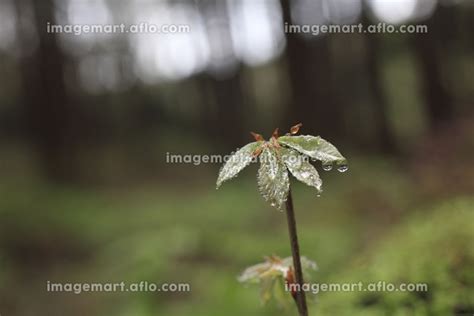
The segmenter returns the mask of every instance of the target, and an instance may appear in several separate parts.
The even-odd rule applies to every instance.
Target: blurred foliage
[[[256,164],[243,171],[241,180],[229,184],[217,193],[214,187],[216,169],[198,165],[201,177],[192,176],[182,183],[135,185],[132,190],[127,185],[94,190],[53,186],[43,182],[28,183],[14,179],[0,187],[3,198],[0,202],[0,304],[12,315],[101,315],[105,314],[122,315],[294,315],[293,304],[284,311],[275,304],[261,307],[258,288],[244,286],[237,281],[238,273],[264,255],[290,255],[285,216],[272,208],[256,193],[255,174]],[[418,200],[417,190],[406,167],[388,159],[363,158],[347,153],[351,158],[351,170],[343,175],[333,171],[324,173],[325,191],[318,199],[312,189],[292,180],[302,254],[317,261],[319,269],[314,275],[314,280],[320,282],[380,279],[413,282],[419,280],[429,282],[433,293],[431,315],[444,315],[434,308],[468,307],[469,285],[458,287],[460,281],[471,282],[472,278],[472,234],[472,199],[443,204],[432,211],[428,208],[416,216],[409,215],[413,209],[427,200]],[[85,293],[79,295],[68,293],[49,293],[45,291],[45,280],[69,282],[111,282],[115,281],[190,282],[192,291],[188,293]],[[331,311],[326,314],[348,313],[379,308],[385,311],[405,302],[398,292],[381,296],[380,305],[363,306],[357,305],[365,297],[360,293],[325,293],[316,296],[318,301],[310,305],[310,310]],[[414,296],[413,300],[423,305],[425,298]],[[442,298],[449,300],[443,307]]]
[[[357,282],[361,281],[365,283],[383,281],[394,284],[407,283],[427,283],[428,292],[343,292],[325,293],[321,295],[317,310],[323,315],[443,315],[472,314],[474,310],[474,250],[472,244],[474,240],[474,199],[468,198],[444,203],[431,210],[425,210],[407,218],[395,228],[368,253],[362,254],[331,281],[336,282]]]

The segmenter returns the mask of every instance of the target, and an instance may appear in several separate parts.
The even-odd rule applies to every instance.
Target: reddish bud
[[[295,278],[293,268],[290,266],[288,270],[286,275],[285,280],[288,286],[295,284]],[[292,286],[291,291],[291,295],[292,295],[295,300],[296,298],[296,294],[297,294],[294,288]]]
[[[278,138],[279,130],[279,128],[276,128],[273,133],[272,136],[274,138]]]
[[[298,133],[300,128],[301,128],[303,124],[301,123],[299,123],[295,125],[290,128],[290,134],[293,135],[297,134]]]
[[[264,139],[262,135],[252,132],[250,132],[253,137],[254,137],[256,141],[264,141]]]

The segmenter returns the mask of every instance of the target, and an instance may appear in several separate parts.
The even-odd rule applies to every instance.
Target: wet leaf
[[[284,211],[284,205],[287,199],[289,190],[289,179],[286,167],[278,155],[278,154],[274,148],[266,147],[260,156],[260,167],[258,171],[258,184],[259,190],[264,199],[270,203],[274,207],[281,211]]]
[[[338,164],[343,164],[346,160],[342,154],[338,151],[336,147],[327,141],[318,136],[304,135],[299,136],[283,136],[278,139],[278,142],[283,145],[290,147],[304,154],[321,161],[324,163],[336,162]]]
[[[321,191],[322,181],[316,169],[305,157],[295,150],[286,148],[281,148],[282,159],[288,169],[295,178],[309,186],[316,188],[320,193]]]
[[[252,161],[254,152],[264,143],[262,142],[253,142],[246,145],[237,151],[234,155],[230,157],[220,170],[218,178],[216,183],[216,187],[219,188],[222,183],[234,177]]]

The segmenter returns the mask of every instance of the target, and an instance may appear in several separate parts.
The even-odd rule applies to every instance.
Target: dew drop
[[[323,163],[322,165],[322,169],[325,171],[331,171],[333,167],[334,166],[330,163]]]
[[[337,170],[340,172],[345,172],[349,169],[347,165],[341,165],[339,166],[338,166]]]

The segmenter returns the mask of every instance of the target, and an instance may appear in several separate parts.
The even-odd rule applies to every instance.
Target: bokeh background
[[[320,171],[324,181],[324,193],[318,198],[313,190],[293,181],[293,193],[303,254],[317,262],[320,269],[312,276],[316,282],[428,282],[429,293],[320,293],[310,305],[311,315],[457,315],[474,313],[474,127],[473,123],[474,69],[474,2],[470,0],[228,0],[170,1],[160,0],[126,1],[98,0],[0,0],[0,315],[295,315],[295,309],[280,310],[274,303],[261,307],[258,288],[237,283],[237,276],[245,267],[261,261],[264,255],[290,256],[285,216],[266,204],[256,190],[256,165],[249,166],[236,180],[214,190],[219,164],[166,164],[166,154],[227,154],[251,140],[249,130],[269,136],[276,126],[286,132],[290,126],[302,121],[302,133],[320,135],[337,145],[350,162],[348,173]],[[47,293],[46,282],[190,282],[193,291],[187,293]],[[46,22],[86,24],[111,23],[190,24],[190,34],[47,34]],[[428,34],[284,34],[284,22],[299,24],[342,24],[361,23],[428,24]]]

